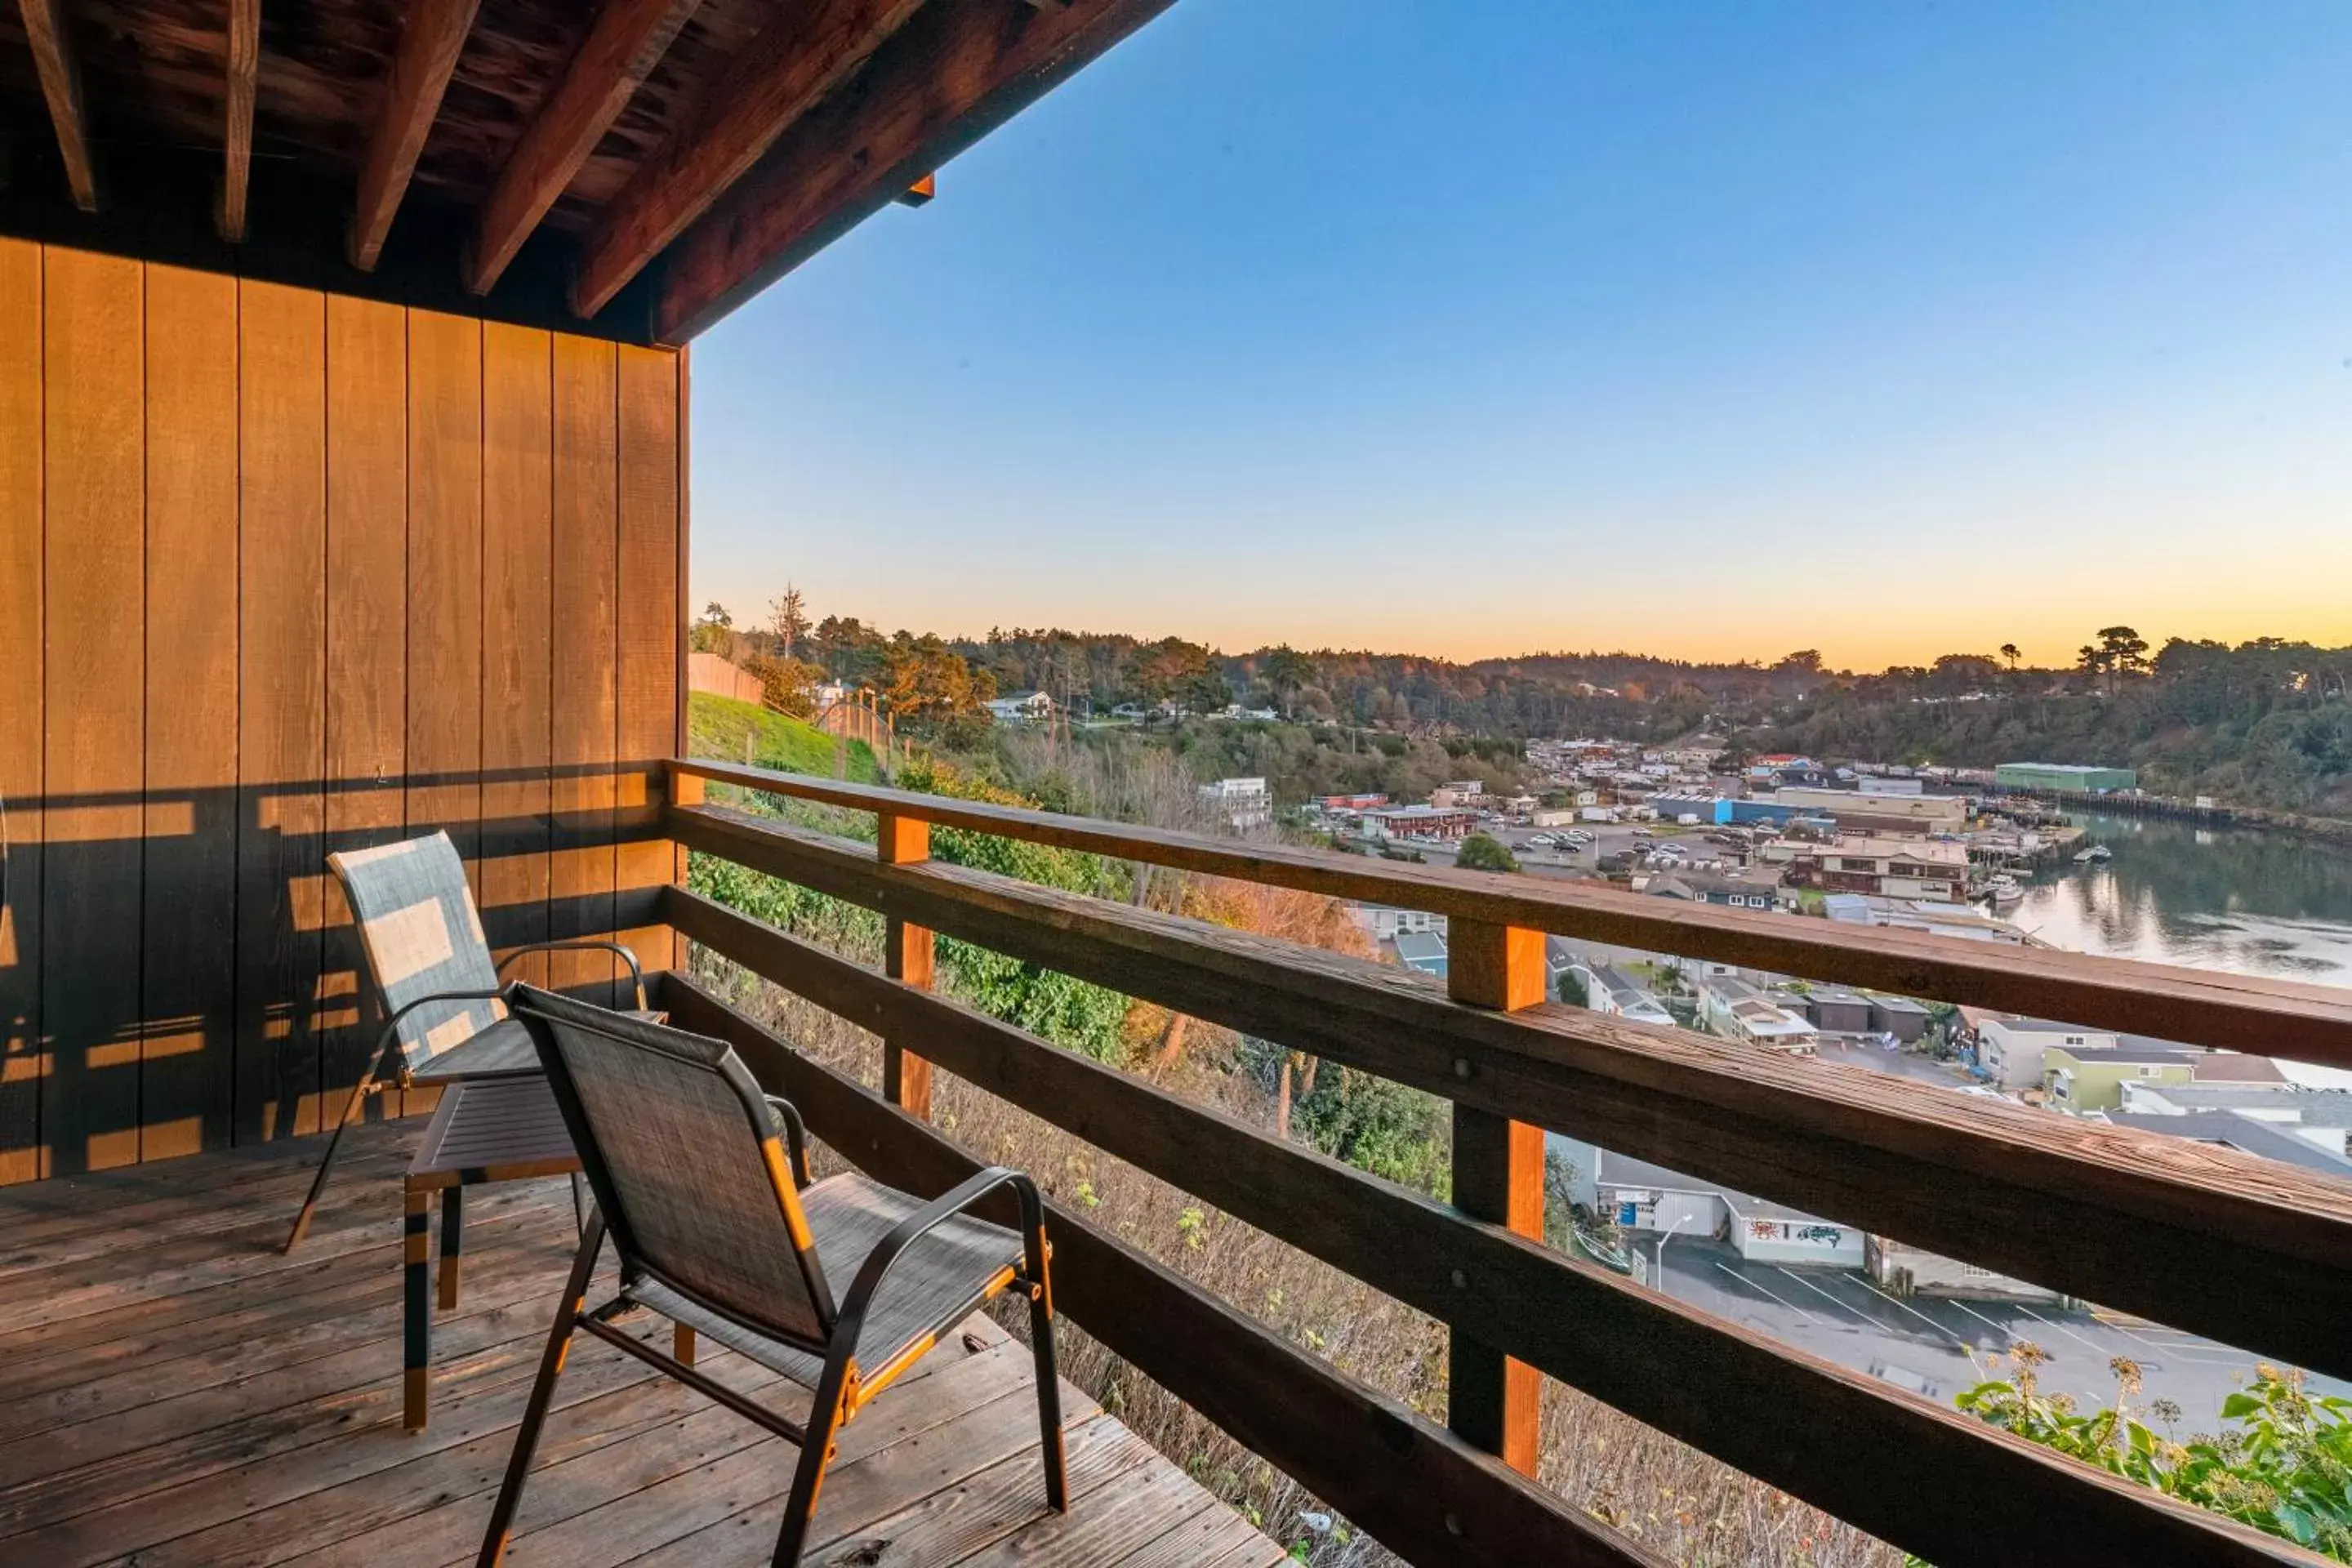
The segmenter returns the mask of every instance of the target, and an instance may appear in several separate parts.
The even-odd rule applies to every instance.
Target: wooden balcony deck
[[[436,1321],[431,1424],[409,1436],[400,1424],[400,1170],[421,1121],[358,1129],[310,1238],[291,1258],[276,1250],[320,1145],[311,1139],[7,1189],[0,1205],[0,1562],[45,1565],[472,1563],[574,1241],[568,1187],[561,1179],[476,1189],[467,1225],[467,1275],[459,1309]],[[1074,1508],[1061,1518],[1044,1512],[1027,1350],[977,1316],[848,1429],[824,1492],[810,1564],[1275,1564],[1280,1550],[1091,1401],[1065,1385]],[[613,1349],[584,1337],[576,1342],[526,1499],[510,1563],[766,1563],[794,1456],[793,1448]],[[709,1346],[701,1364],[724,1381],[789,1405],[774,1377]]]

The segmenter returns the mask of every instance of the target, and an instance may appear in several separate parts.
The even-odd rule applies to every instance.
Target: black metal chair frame
[[[420,1080],[404,1057],[397,1073],[388,1079],[381,1076],[387,1056],[394,1050],[400,1023],[412,1010],[437,1003],[501,999],[504,990],[448,992],[416,998],[388,1014],[367,1068],[352,1091],[335,1127],[312,1183],[280,1251],[289,1255],[301,1242],[310,1228],[345,1130],[361,1116],[369,1099],[390,1090],[415,1088]],[[535,943],[517,948],[497,964],[496,973],[501,975],[519,959],[537,953],[600,950],[618,956],[631,972],[638,1010],[646,1010],[646,992],[641,965],[630,949],[614,942],[584,939]],[[370,982],[381,1002],[384,994],[371,972]]]
[[[898,1222],[865,1258],[846,1295],[835,1303],[812,1242],[793,1238],[821,1323],[830,1320],[824,1338],[792,1337],[715,1306],[648,1267],[639,1256],[578,1097],[544,1017],[533,1009],[531,987],[509,986],[509,1010],[530,1029],[596,1200],[557,1310],[478,1562],[478,1568],[496,1568],[502,1559],[533,1456],[572,1336],[584,1331],[799,1447],[800,1452],[772,1562],[776,1568],[795,1568],[806,1545],[826,1466],[835,1455],[840,1428],[921,1358],[941,1333],[1012,1285],[1027,1295],[1047,1503],[1054,1512],[1066,1512],[1068,1502],[1043,1202],[1032,1179],[1010,1167],[988,1166]],[[870,1372],[855,1359],[867,1311],[889,1270],[921,1237],[1003,1188],[1015,1194],[1021,1216],[1022,1264],[981,1286]],[[642,1307],[626,1291],[635,1279],[649,1278],[711,1316],[822,1361],[808,1422],[794,1422],[614,1325],[617,1319]],[[761,1089],[731,1054],[719,1069],[750,1110],[761,1106],[782,1128],[791,1167],[777,1179],[812,1187],[804,1126],[792,1103]],[[623,1293],[592,1310],[585,1297],[609,1228],[622,1267]]]

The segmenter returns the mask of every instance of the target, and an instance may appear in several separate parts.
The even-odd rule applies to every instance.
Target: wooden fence
[[[699,762],[675,763],[667,830],[684,845],[882,912],[889,936],[880,973],[677,888],[666,912],[681,934],[882,1037],[887,1099],[819,1066],[688,980],[670,983],[678,1022],[727,1038],[845,1155],[886,1179],[936,1186],[975,1164],[923,1122],[932,1062],[1450,1325],[1450,1430],[1383,1397],[1067,1212],[1055,1214],[1064,1310],[1119,1353],[1409,1559],[1420,1563],[1638,1563],[1652,1559],[1532,1483],[1538,1374],[1550,1375],[1945,1568],[1964,1564],[2320,1562],[2289,1544],[2177,1503],[1937,1405],[1665,1299],[1541,1245],[1542,1131],[1555,1130],[2318,1370],[2352,1376],[2352,1185],[2213,1146],[2066,1119],[1550,1004],[1543,998],[1545,932],[1609,941],[2306,1059],[2352,1065],[2352,1006],[2330,989],[1958,942],[1704,907],[1673,908],[1586,886],[1358,860]],[[1455,1107],[1454,1205],[1437,1203],[1068,1052],[929,991],[931,933],[942,932],[1445,1097]],[[1448,981],[929,860],[932,823],[1449,915],[1454,935]],[[702,802],[703,780],[877,813],[879,849]]]

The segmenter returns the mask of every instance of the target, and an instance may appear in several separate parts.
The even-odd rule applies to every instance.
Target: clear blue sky
[[[1047,624],[1192,637],[1235,650],[1278,640],[1470,657],[1593,645],[1716,658],[1820,647],[1834,664],[1875,665],[2014,642],[2052,659],[2118,618],[2150,635],[2352,637],[2352,6],[2344,0],[2084,4],[1345,0],[1182,0],[943,172],[934,204],[886,210],[695,345],[693,593],[751,619],[789,577],[823,613],[949,633]]]

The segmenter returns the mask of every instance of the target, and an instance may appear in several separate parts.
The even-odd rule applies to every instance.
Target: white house
[[[1657,997],[1637,981],[1612,964],[1597,964],[1580,958],[1570,961],[1569,970],[1583,983],[1589,1009],[1636,1022],[1672,1026],[1675,1021],[1670,1012]]]
[[[1266,780],[1263,777],[1240,777],[1224,779],[1199,787],[1202,803],[1231,826],[1242,829],[1263,826],[1272,821],[1272,802]]]
[[[1728,1239],[1745,1259],[1776,1264],[1860,1268],[1865,1262],[1865,1236],[1860,1229],[1743,1194],[1727,1192],[1723,1196],[1728,1213]]]
[[[1815,1055],[1818,1034],[1812,1023],[1776,1005],[1746,981],[1726,974],[1706,978],[1699,985],[1700,1015],[1706,1026],[1718,1035],[1798,1055]]]
[[[1979,1024],[1977,1055],[1979,1071],[1995,1086],[2007,1091],[2042,1086],[2046,1051],[2054,1046],[2073,1051],[2115,1049],[2119,1042],[2116,1034],[2038,1019],[1987,1017]]]
[[[1425,910],[1411,910],[1384,905],[1360,904],[1350,909],[1351,915],[1376,942],[1393,941],[1399,934],[1432,932],[1443,935],[1447,931],[1447,918]]]
[[[1054,717],[1055,706],[1051,696],[1040,689],[991,700],[986,705],[992,717],[999,722],[1043,722]]]
[[[1745,1259],[1780,1264],[1857,1268],[1864,1263],[1865,1243],[1862,1231],[1579,1141],[1553,1133],[1547,1138],[1547,1156],[1570,1166],[1570,1201],[1624,1230],[1651,1232],[1664,1237],[1727,1238]]]

